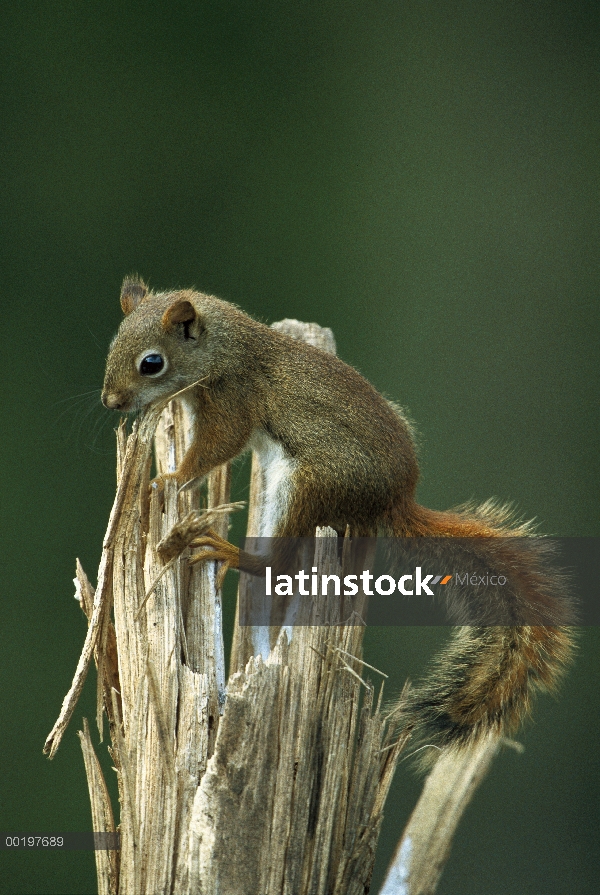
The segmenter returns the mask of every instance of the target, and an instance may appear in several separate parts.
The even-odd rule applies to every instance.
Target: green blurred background
[[[138,270],[156,288],[193,285],[231,300],[266,321],[295,316],[333,327],[341,356],[408,409],[418,427],[422,465],[421,502],[437,509],[493,495],[516,501],[524,516],[537,516],[545,533],[598,536],[598,264],[599,6],[590,2],[402,2],[391,0],[113,2],[24,2],[0,8],[2,78],[0,292],[3,340],[2,515],[1,830],[64,832],[91,828],[83,765],[76,733],[83,715],[94,717],[94,680],[90,680],[56,759],[50,764],[40,752],[72,678],[85,633],[84,619],[72,597],[75,555],[94,578],[114,488],[113,417],[98,402],[107,344],[119,323],[118,291],[123,274]],[[520,737],[525,753],[503,753],[466,814],[439,890],[442,895],[596,893],[598,882],[599,637],[589,628],[581,638],[580,655],[557,700],[542,698]],[[94,893],[93,853],[3,853],[0,872],[2,893]],[[422,671],[443,630],[369,630],[368,659],[391,675],[389,694]],[[409,762],[402,764],[389,800],[373,892],[421,784]],[[237,497],[247,493],[247,463],[234,470]],[[106,776],[115,777],[101,745]]]

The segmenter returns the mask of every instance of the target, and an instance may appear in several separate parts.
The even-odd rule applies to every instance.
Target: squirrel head
[[[126,276],[121,291],[121,306],[126,316],[110,346],[101,400],[106,407],[126,412],[140,409],[159,400],[167,400],[177,392],[199,381],[210,379],[219,369],[220,345],[223,326],[220,320],[235,311],[233,307],[215,298],[188,290],[165,293],[152,293],[140,278]]]

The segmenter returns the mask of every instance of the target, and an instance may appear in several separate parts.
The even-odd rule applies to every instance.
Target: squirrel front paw
[[[172,473],[165,473],[155,477],[151,480],[149,485],[150,491],[157,491],[161,496],[164,492],[165,482],[168,480],[172,480],[176,482],[180,491],[185,490],[199,481],[200,476],[193,476],[187,480],[183,479],[179,471]]]
[[[175,475],[171,473],[164,473],[166,474],[159,475],[152,479],[149,484],[149,489],[150,493],[157,493],[161,498],[164,494],[165,484],[166,480],[176,479],[177,480]]]
[[[151,480],[149,484],[150,493],[156,492],[161,496],[164,492],[164,477],[160,475]]]

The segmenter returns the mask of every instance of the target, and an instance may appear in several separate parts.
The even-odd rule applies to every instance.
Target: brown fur
[[[474,538],[475,559],[510,569],[511,581],[504,609],[530,607],[534,623],[537,611],[557,624],[504,627],[459,628],[425,684],[405,704],[405,721],[445,745],[463,744],[488,731],[511,731],[529,708],[532,690],[552,687],[570,654],[569,607],[557,585],[545,576],[541,554],[513,547],[512,539],[529,531],[510,525],[506,511],[492,505],[443,513],[428,510],[415,503],[418,467],[410,426],[404,417],[361,376],[341,360],[257,322],[226,301],[189,290],[154,294],[139,279],[127,278],[120,299],[126,316],[110,349],[102,399],[107,406],[125,411],[136,410],[186,389],[184,397],[193,406],[195,418],[194,442],[173,477],[182,484],[239,455],[256,429],[263,431],[295,461],[289,504],[274,535],[282,537],[312,536],[316,526],[329,525],[342,533],[348,524],[355,536]],[[135,361],[150,348],[167,358],[168,368],[159,377],[145,377],[138,372]],[[236,548],[214,541],[228,563],[245,565]]]

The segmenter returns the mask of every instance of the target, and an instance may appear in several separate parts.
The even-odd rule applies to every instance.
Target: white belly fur
[[[248,444],[258,455],[264,478],[264,486],[260,510],[260,520],[257,533],[259,537],[272,537],[279,522],[283,515],[289,501],[291,486],[291,476],[296,465],[294,460],[285,454],[283,447],[277,442],[270,438],[264,430],[258,429],[253,432]]]

